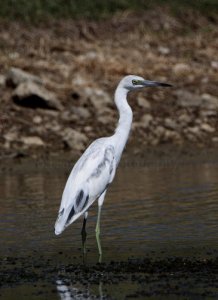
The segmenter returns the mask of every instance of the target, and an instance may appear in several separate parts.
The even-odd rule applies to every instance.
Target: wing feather
[[[55,228],[59,228],[57,231],[61,232],[66,227],[73,222],[88,209],[91,204],[97,199],[112,181],[114,177],[116,168],[115,155],[115,148],[109,143],[108,138],[103,138],[97,140],[90,145],[75,165],[67,181],[63,194],[59,212],[59,216],[56,222]]]

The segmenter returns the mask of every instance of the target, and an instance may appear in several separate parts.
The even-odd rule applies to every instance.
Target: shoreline
[[[164,146],[145,148],[144,151],[135,151],[132,147],[125,150],[119,167],[126,168],[139,167],[158,168],[170,166],[174,166],[175,167],[185,165],[194,165],[207,163],[218,164],[218,148],[213,147],[203,148],[189,146],[191,147],[178,147],[171,145]],[[50,155],[47,153],[40,157],[34,157],[28,156],[20,157],[15,155],[13,156],[0,156],[0,174],[5,172],[10,173],[16,172],[29,171],[39,171],[52,172],[54,169],[59,170],[71,170],[74,164],[80,156],[78,153],[67,152],[51,153]]]

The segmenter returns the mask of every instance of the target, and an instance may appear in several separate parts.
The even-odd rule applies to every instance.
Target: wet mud
[[[162,296],[172,296],[177,297],[181,296],[185,297],[199,299],[203,297],[210,297],[207,299],[217,299],[218,295],[218,287],[217,283],[218,275],[218,252],[211,254],[211,258],[188,258],[178,257],[154,258],[148,257],[140,258],[130,258],[124,261],[113,261],[98,263],[90,265],[83,263],[69,263],[65,264],[57,263],[53,260],[42,256],[38,257],[33,256],[23,257],[6,257],[1,259],[0,268],[0,288],[13,287],[27,283],[34,286],[43,281],[44,284],[49,283],[54,285],[50,292],[56,294],[68,294],[69,299],[77,294],[84,298],[97,299],[102,296],[90,295],[80,289],[76,290],[71,287],[79,283],[82,286],[92,285],[111,286],[111,288],[123,282],[128,285],[133,284],[137,285],[137,289],[126,294],[124,299],[134,299],[143,297]],[[37,291],[38,296],[44,294],[43,285]],[[103,299],[115,299],[110,295],[104,294]],[[58,256],[63,257],[64,255],[61,251]]]

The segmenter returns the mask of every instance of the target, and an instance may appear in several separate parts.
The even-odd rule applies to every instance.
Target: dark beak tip
[[[173,87],[173,85],[166,83],[161,83],[160,86],[167,87]]]

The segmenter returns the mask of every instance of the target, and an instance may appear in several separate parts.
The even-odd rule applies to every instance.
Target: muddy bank
[[[36,285],[42,281],[46,284],[47,282],[54,283],[54,288],[50,293],[57,293],[58,288],[63,294],[67,292],[75,295],[75,288],[73,291],[73,286],[79,283],[81,286],[96,285],[109,285],[112,287],[122,283],[130,284],[134,282],[138,287],[134,293],[128,293],[125,291],[127,298],[134,299],[139,297],[164,296],[164,295],[177,297],[181,296],[186,297],[210,297],[214,300],[218,295],[217,283],[218,275],[218,258],[217,253],[213,253],[213,258],[190,259],[179,257],[157,258],[153,259],[149,257],[138,259],[131,258],[125,261],[111,261],[107,263],[99,263],[92,265],[70,263],[68,264],[56,264],[51,260],[41,256],[37,258],[35,256],[23,257],[6,257],[2,259],[0,264],[1,288],[6,288],[7,286],[14,287],[21,284],[30,283]],[[105,299],[114,299],[109,295],[105,295]],[[91,299],[98,298],[96,295],[91,295]],[[43,287],[39,288],[43,297]],[[78,294],[83,293],[79,289]],[[64,256],[61,252],[59,256]],[[88,294],[84,293],[84,297]],[[62,288],[65,287],[65,292]]]

